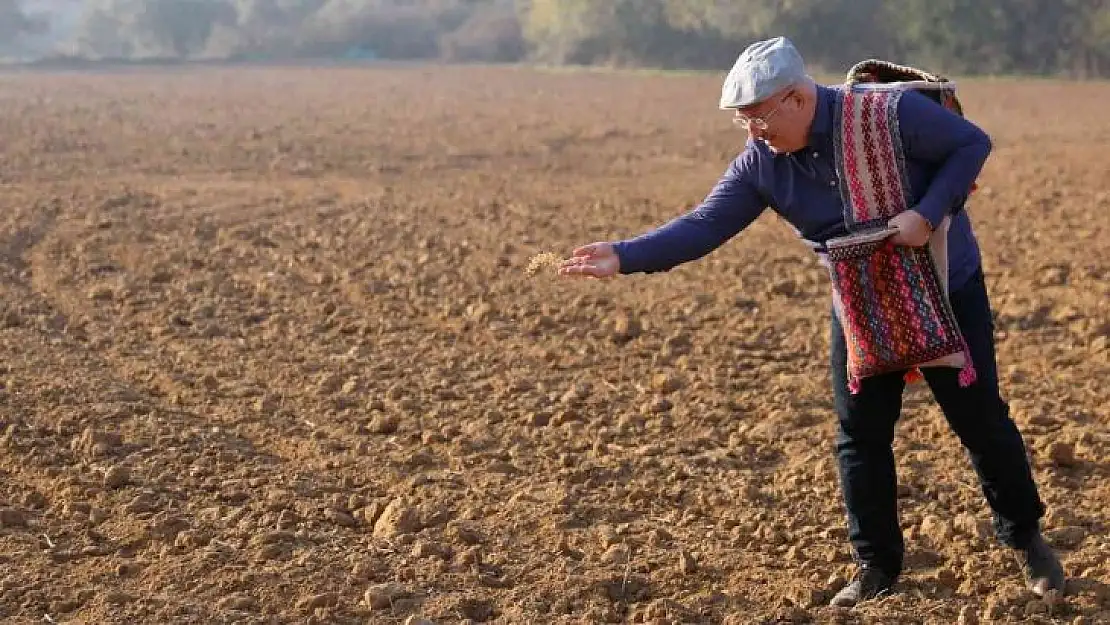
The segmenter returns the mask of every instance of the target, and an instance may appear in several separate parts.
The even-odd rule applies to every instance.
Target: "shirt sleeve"
[[[907,91],[899,101],[899,123],[904,152],[907,158],[933,164],[936,168],[935,176],[915,208],[935,229],[945,216],[953,212],[966,201],[972,187],[992,149],[992,143],[988,135],[976,125],[924,95],[913,91]]]
[[[755,162],[753,150],[748,149],[731,162],[728,168],[702,202],[694,209],[645,234],[615,243],[614,248],[620,260],[620,272],[624,274],[637,273],[651,273],[669,270],[680,264],[701,258],[716,249],[749,225],[760,215],[767,205],[755,185]]]

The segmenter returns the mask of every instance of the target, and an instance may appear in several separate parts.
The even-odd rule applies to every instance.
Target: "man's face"
[[[806,145],[806,130],[808,125],[803,118],[803,95],[793,87],[789,87],[758,103],[736,109],[733,120],[735,124],[746,129],[753,139],[763,141],[776,153],[797,151]]]

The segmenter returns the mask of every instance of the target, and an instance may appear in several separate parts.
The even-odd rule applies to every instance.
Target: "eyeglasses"
[[[737,111],[732,120],[733,124],[746,129],[755,128],[762,131],[768,130],[769,122],[780,109],[781,105],[791,94],[792,92],[784,95],[770,112],[764,116],[760,117],[747,117],[741,114]]]

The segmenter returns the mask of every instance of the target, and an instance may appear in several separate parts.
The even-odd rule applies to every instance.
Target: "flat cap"
[[[757,42],[750,45],[741,53],[723,83],[720,102],[720,109],[731,109],[750,105],[762,101],[777,91],[797,81],[806,77],[803,59],[789,39],[780,36],[772,39]]]

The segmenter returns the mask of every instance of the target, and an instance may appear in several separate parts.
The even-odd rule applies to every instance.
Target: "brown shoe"
[[[858,570],[853,580],[838,592],[830,602],[829,606],[844,607],[851,607],[861,602],[889,594],[892,590],[894,580],[884,572],[877,568],[866,566]]]
[[[1029,589],[1039,596],[1044,598],[1049,591],[1056,591],[1062,595],[1065,589],[1066,579],[1061,563],[1051,548],[1043,539],[1041,535],[1037,534],[1027,547],[1021,550],[1022,567],[1027,579]]]

